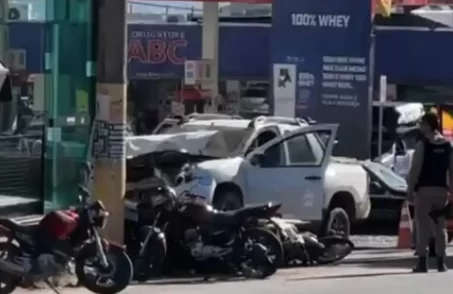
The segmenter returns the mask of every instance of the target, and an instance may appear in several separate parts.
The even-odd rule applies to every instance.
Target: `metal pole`
[[[212,80],[209,85],[202,85],[204,89],[210,90],[211,100],[210,102],[211,106],[208,112],[216,112],[217,110],[216,99],[218,95],[218,60],[219,58],[218,53],[219,31],[219,6],[218,2],[203,2],[202,23],[202,58],[212,62],[212,66],[211,70]]]
[[[387,80],[386,76],[381,76],[380,79],[380,85],[379,90],[380,88],[379,98],[380,102],[379,107],[379,111],[378,132],[378,156],[382,156],[382,150],[383,130],[383,116],[384,104],[386,101],[387,97]]]
[[[123,243],[124,227],[124,208],[123,197],[125,193],[126,176],[125,163],[125,144],[127,88],[126,68],[127,64],[126,49],[126,15],[127,7],[126,0],[98,0],[98,4],[95,10],[95,27],[97,27],[97,44],[98,48],[97,55],[97,106],[104,109],[98,113],[98,119],[104,122],[106,127],[103,131],[109,132],[105,139],[107,148],[102,151],[96,162],[95,167],[94,190],[96,198],[102,200],[111,214],[107,227],[104,232],[106,237],[118,243]]]
[[[10,68],[8,57],[8,26],[7,26],[9,6],[9,0],[0,0],[0,58],[6,67]],[[2,102],[0,105],[0,131],[4,130],[8,125],[9,117],[5,117],[8,115],[9,105],[12,102]]]
[[[0,57],[3,62],[8,66],[10,66],[8,63],[7,57],[8,47],[8,26],[7,24],[8,20],[9,0],[0,0],[0,20],[1,24],[0,37]]]

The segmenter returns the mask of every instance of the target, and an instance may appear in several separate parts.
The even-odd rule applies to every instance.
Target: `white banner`
[[[186,60],[184,66],[184,84],[189,85],[195,85],[197,81],[197,61],[191,60]]]
[[[295,117],[296,93],[296,73],[297,69],[295,64],[273,64],[273,82],[274,104],[274,116],[291,117]]]
[[[202,84],[204,87],[213,83],[213,69],[212,71],[213,64],[212,60],[185,60],[185,68],[184,83],[187,85],[194,85],[198,83]]]

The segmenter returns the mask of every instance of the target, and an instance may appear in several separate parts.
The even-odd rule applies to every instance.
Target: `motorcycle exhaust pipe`
[[[27,269],[19,265],[7,260],[1,259],[0,260],[0,272],[2,272],[15,276],[24,276],[28,274],[28,273]]]

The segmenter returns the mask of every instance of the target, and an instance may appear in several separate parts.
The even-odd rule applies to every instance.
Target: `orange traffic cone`
[[[410,217],[409,208],[407,202],[404,202],[401,209],[401,216],[399,226],[398,241],[397,248],[400,249],[410,249],[412,244],[412,222]]]

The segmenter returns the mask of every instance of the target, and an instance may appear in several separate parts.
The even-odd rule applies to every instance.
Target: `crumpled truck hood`
[[[187,152],[193,155],[203,155],[210,156],[210,154],[204,154],[208,153],[206,148],[211,139],[218,131],[198,131],[196,132],[192,132],[169,134],[150,135],[142,136],[132,136],[126,138],[126,154],[127,158],[133,158],[145,154],[149,154],[155,152],[170,151],[170,150]]]

